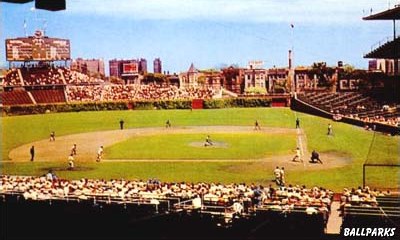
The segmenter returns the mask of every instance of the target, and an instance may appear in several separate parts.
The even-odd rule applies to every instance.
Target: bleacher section
[[[65,97],[64,90],[60,89],[62,90],[35,90],[31,91],[31,93],[36,102],[37,103],[39,104],[44,103],[42,104],[49,103],[65,103],[66,101]]]
[[[51,68],[46,67],[42,68],[36,68],[32,69],[26,68],[21,68],[21,71],[24,83],[25,86],[42,85],[59,85],[64,84],[61,74],[57,68]]]
[[[380,103],[370,96],[357,92],[342,92],[338,93],[326,92],[310,92],[297,95],[300,100],[329,113],[363,121],[366,123],[372,123],[377,122],[388,125],[397,126],[400,117],[400,113],[396,107],[390,107]]]
[[[10,86],[16,86],[16,87],[24,85],[23,84],[23,82],[21,78],[20,79],[19,69],[10,69],[5,76],[4,82],[3,84],[5,87]]]
[[[67,224],[74,223],[73,230],[80,230],[77,236],[75,231],[69,231],[61,236],[71,239],[92,237],[96,239],[118,239],[124,236],[131,239],[216,239],[264,239],[269,233],[276,239],[284,239],[290,236],[295,236],[299,239],[319,238],[325,234],[325,229],[333,193],[326,189],[316,187],[308,189],[304,186],[291,186],[276,188],[244,184],[186,183],[161,182],[157,180],[142,181],[89,179],[73,180],[58,179],[50,172],[42,177],[18,176],[0,176],[0,210],[6,212],[6,224],[2,223],[2,227],[14,238],[23,238],[27,236],[39,239],[58,239],[57,233],[62,232],[66,225],[60,223],[67,219]],[[43,224],[34,220],[38,215],[53,220],[46,223],[46,234],[43,236],[41,231],[35,231]],[[25,231],[15,231],[23,225]],[[85,222],[91,222],[90,226]],[[160,234],[157,238],[154,234]]]
[[[26,91],[31,100],[27,102],[26,97],[19,99],[20,93],[8,93],[6,94],[0,93],[4,105],[35,104],[40,104],[70,102],[87,102],[110,101],[121,101],[166,100],[189,99],[211,99],[218,91],[210,87],[206,88],[193,88],[180,88],[174,85],[142,84],[132,84],[130,85],[105,83],[104,80],[95,78],[63,67],[59,68],[50,66],[34,67],[31,66],[8,70],[3,85],[4,91],[11,92],[17,87]]]
[[[0,103],[1,103],[6,106],[17,105],[23,105],[30,104],[34,104],[27,91],[18,89],[18,90],[9,91],[5,91],[0,94]]]
[[[356,204],[349,204],[344,207],[343,212],[343,222],[341,230],[343,235],[344,229],[349,228],[353,229],[356,228],[369,228],[373,231],[375,231],[375,235],[369,235],[369,237],[383,237],[381,236],[377,236],[379,229],[377,228],[386,229],[394,229],[393,233],[389,233],[394,235],[392,236],[399,236],[400,232],[399,226],[400,222],[400,195],[390,195],[388,196],[377,196],[376,199],[377,203],[374,207],[367,203],[360,202]],[[384,239],[390,239],[387,235]]]
[[[60,68],[60,70],[65,78],[66,84],[78,85],[85,84],[99,84],[104,82],[104,80],[88,76],[88,75],[75,71],[65,68]]]
[[[103,89],[102,91],[102,86],[98,85],[87,85],[83,86],[67,86],[66,92],[67,92],[68,101],[71,102],[85,102],[90,101],[88,102],[98,101],[102,100],[102,95]]]
[[[361,112],[365,109],[372,109],[379,108],[380,105],[369,97],[368,96],[364,96],[360,93],[356,92],[352,92],[336,93],[326,92],[318,93],[310,92],[303,95],[298,95],[300,99],[308,103],[318,107],[324,110],[332,113],[336,113],[347,114]]]

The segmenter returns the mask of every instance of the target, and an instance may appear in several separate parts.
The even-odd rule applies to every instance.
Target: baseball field
[[[230,109],[198,110],[145,110],[60,113],[6,117],[2,117],[1,166],[2,174],[21,175],[41,175],[52,169],[59,177],[68,179],[89,178],[114,179],[112,178],[139,179],[155,178],[165,181],[243,182],[261,184],[274,184],[273,169],[277,166],[285,168],[287,183],[311,186],[322,186],[339,192],[344,188],[355,187],[362,185],[362,166],[364,162],[373,163],[398,164],[400,160],[400,138],[372,132],[350,125],[292,111],[287,108],[234,108]],[[378,188],[391,189],[399,189],[400,185],[399,181],[400,167],[374,167],[367,170],[367,185]],[[68,170],[68,158],[73,144],[78,144],[74,170]],[[323,164],[309,163],[311,150],[318,150]],[[104,146],[104,154],[101,162],[96,162],[96,152],[100,146]],[[292,161],[297,146],[301,149],[303,161]],[[35,145],[35,159],[31,163],[29,148]],[[49,135],[54,130],[56,134],[56,141],[49,142]],[[212,139],[213,145],[204,146],[207,135]],[[333,135],[327,135],[327,126],[332,123]],[[300,129],[295,129],[295,120],[298,116],[300,120]],[[119,120],[124,120],[124,129],[120,130]],[[261,129],[255,129],[255,120],[259,123]],[[166,128],[165,123],[169,120],[172,127]]]

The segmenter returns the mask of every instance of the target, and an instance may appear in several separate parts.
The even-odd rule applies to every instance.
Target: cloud
[[[254,22],[258,23],[275,22],[285,22],[289,23],[293,22],[316,23],[349,23],[360,22],[364,9],[367,14],[370,8],[381,10],[388,5],[381,0],[360,0],[356,1],[340,0],[323,0],[319,1],[309,0],[121,0],[117,1],[101,0],[72,0],[67,2],[67,9],[72,14],[91,14],[136,19],[169,20],[206,20],[236,22]]]

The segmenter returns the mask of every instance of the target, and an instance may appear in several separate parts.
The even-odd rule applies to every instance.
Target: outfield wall
[[[152,101],[129,101],[97,102],[77,102],[73,103],[51,104],[22,105],[12,106],[2,106],[2,116],[24,115],[33,114],[39,114],[61,112],[97,111],[124,110],[132,110],[136,109],[141,110],[170,109],[192,109],[192,100],[156,100]],[[232,108],[251,107],[271,107],[272,102],[272,98],[267,97],[259,98],[249,98],[244,97],[240,98],[214,99],[208,99],[203,101],[203,108],[206,109]]]

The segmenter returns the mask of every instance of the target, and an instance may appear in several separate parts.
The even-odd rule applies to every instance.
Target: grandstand
[[[64,103],[66,102],[65,93],[63,90],[51,89],[48,90],[35,90],[30,92],[33,98],[37,104],[60,103]]]
[[[264,239],[266,233],[278,239],[286,239],[295,233],[297,238],[320,238],[324,236],[331,212],[336,210],[332,209],[332,203],[335,199],[332,191],[316,187],[309,189],[304,186],[290,186],[278,188],[241,184],[226,185],[215,183],[169,183],[156,180],[140,181],[85,179],[71,181],[57,178],[54,174],[50,173],[41,177],[17,176],[1,176],[0,193],[0,208],[10,216],[19,216],[21,210],[28,217],[24,219],[9,217],[9,223],[5,227],[13,237],[23,238],[29,236],[60,239],[55,235],[65,227],[56,223],[62,219],[72,219],[76,225],[75,230],[82,230],[80,237],[87,237],[105,239],[112,237],[120,238],[122,232],[135,239],[162,237],[168,239],[182,238],[187,239],[209,238],[240,239],[247,236],[256,239]],[[342,230],[348,227],[395,227],[400,217],[398,195],[374,190],[360,189],[345,190],[339,197],[343,219]],[[31,230],[42,223],[30,222],[30,231],[10,231],[14,227],[29,221],[39,213],[54,220],[46,235]],[[94,222],[93,226],[97,227],[102,226],[107,227],[107,231],[92,228],[84,223],[86,221]],[[63,237],[76,238],[78,231],[67,231]],[[199,235],[189,235],[193,229],[199,230]],[[85,212],[85,214],[76,219],[78,212]],[[158,230],[149,232],[149,226]],[[120,231],[116,235],[114,231]],[[286,231],[288,227],[292,230]]]
[[[34,102],[32,99],[32,95],[29,95],[29,91],[28,93],[27,91],[18,89],[18,90],[9,91],[5,91],[0,94],[1,103],[4,105],[24,105],[33,104]]]
[[[58,68],[45,66],[37,68],[24,68],[12,69],[7,72],[3,85],[5,91],[0,93],[3,105],[8,106],[12,106],[24,104],[43,104],[56,103],[79,102],[116,101],[143,100],[161,99],[166,100],[189,99],[209,99],[217,94],[217,90],[210,87],[206,88],[198,87],[179,88],[174,85],[166,86],[157,85],[152,83],[145,85],[129,84],[131,85],[106,83],[101,79],[97,79],[64,67]]]
[[[360,120],[366,123],[381,123],[397,127],[398,121],[400,117],[400,113],[397,108],[396,104],[389,105],[384,103],[380,103],[375,99],[372,98],[369,94],[365,94],[358,92],[348,92],[340,93],[322,92],[320,93],[307,93],[298,95],[298,99],[322,110],[331,113],[333,118],[336,116],[346,117],[354,119]]]
[[[126,221],[126,217],[138,220],[152,217],[153,227],[160,228],[159,224],[167,224],[168,228],[182,227],[177,223],[182,222],[189,228],[198,228],[202,237],[227,237],[237,239],[250,234],[250,230],[263,222],[268,221],[266,229],[271,233],[271,229],[277,233],[283,228],[282,224],[288,224],[297,231],[301,231],[298,236],[307,237],[319,237],[323,235],[329,215],[331,201],[333,196],[331,191],[325,189],[290,186],[286,188],[276,188],[242,184],[235,184],[227,185],[211,183],[167,183],[156,180],[142,181],[131,181],[119,180],[107,181],[91,179],[85,179],[74,181],[55,179],[51,176],[36,177],[20,176],[1,176],[0,195],[2,199],[0,206],[7,210],[11,216],[24,209],[29,208],[32,215],[37,211],[42,211],[52,219],[73,218],[74,213],[61,212],[61,207],[68,209],[81,209],[85,212],[90,211],[90,215],[85,219],[98,222],[106,221],[109,225],[101,224],[111,228],[118,228],[117,224],[113,224],[105,217],[109,214],[120,216]],[[200,236],[187,236],[188,229],[176,232],[163,232],[151,233],[143,231],[136,232],[133,238],[142,238],[144,234],[160,234],[168,238],[196,239]],[[25,232],[17,232],[16,236],[21,237],[25,236]],[[238,236],[230,235],[239,231],[244,231]],[[262,231],[257,231],[257,238],[263,235]],[[91,237],[105,237],[95,233]],[[287,233],[281,233],[282,239],[287,237]],[[198,225],[198,221],[202,221],[204,225]],[[50,230],[56,232],[60,227]],[[10,221],[20,221],[15,218]],[[96,221],[95,216],[101,218]],[[228,227],[232,231],[225,231]],[[57,216],[53,211],[62,216]]]
[[[344,69],[338,67],[321,74],[331,73],[323,82],[311,68],[301,68],[301,87],[289,94],[286,88],[287,69],[259,70],[270,79],[261,79],[265,89],[275,86],[283,93],[246,93],[242,88],[243,72],[255,72],[231,67],[229,91],[223,88],[227,81],[224,72],[203,71],[205,84],[190,75],[201,73],[192,64],[183,83],[177,78],[174,83],[136,80],[134,84],[117,84],[70,69],[67,64],[55,66],[55,59],[38,60],[33,58],[17,60],[25,64],[9,69],[3,79],[0,101],[7,126],[11,126],[3,136],[4,163],[8,167],[0,176],[0,201],[1,223],[0,238],[11,239],[273,239],[331,239],[346,235],[347,228],[378,228],[393,229],[394,236],[399,236],[400,206],[399,193],[367,188],[364,180],[363,187],[333,191],[325,188],[323,184],[335,184],[345,175],[359,177],[364,156],[370,157],[371,147],[349,152],[345,145],[355,145],[372,137],[372,146],[378,131],[394,135],[399,134],[400,114],[399,102],[385,96],[379,89],[363,89],[357,85],[353,88],[340,89],[338,73]],[[204,158],[196,157],[185,159],[162,159],[158,156],[147,159],[111,158],[94,163],[95,150],[83,145],[92,141],[100,146],[107,139],[106,151],[112,152],[111,145],[120,152],[126,152],[114,146],[122,142],[132,148],[128,140],[149,141],[143,148],[154,154],[159,147],[163,155],[167,151],[183,151],[174,139],[185,138],[189,133],[197,137],[206,132],[220,137],[230,134],[246,147],[245,154],[255,149],[254,136],[288,135],[305,159],[312,146],[322,146],[323,164],[291,161],[274,149],[261,158],[214,159],[219,146],[203,148],[203,142],[196,142],[196,149],[204,152]],[[123,180],[121,174],[134,166],[141,173],[149,169],[149,174],[172,171],[188,175],[195,173],[211,181],[162,181],[152,178],[148,180],[128,178]],[[289,173],[303,177],[299,181],[328,176],[316,186],[286,183],[280,184],[262,171],[279,162],[290,168]],[[276,114],[263,108],[253,112],[230,112],[225,119],[214,109],[234,107],[288,107],[294,110]],[[338,137],[328,134],[318,126],[332,121],[348,123],[374,132],[352,127],[355,142],[351,142],[345,132],[351,128],[338,122]],[[64,160],[53,159],[60,152],[67,153],[61,159],[70,154],[70,147],[78,141],[77,168],[67,168]],[[399,37],[369,53],[366,57],[386,56],[398,47]],[[99,110],[134,110],[143,102],[157,102],[153,105],[142,105],[144,109],[191,109],[180,111],[150,111],[136,115],[136,111],[124,111],[106,112],[107,120]],[[388,152],[389,147],[379,151],[378,160],[390,162],[384,166],[397,166],[395,157]],[[73,116],[52,114],[16,117],[11,115],[45,113],[61,111],[74,111]],[[26,147],[34,145],[38,160],[28,161]],[[392,144],[397,137],[380,134],[382,146]],[[255,184],[240,176],[245,168],[248,175],[259,174]],[[177,146],[170,149],[163,146],[158,134]],[[34,130],[26,132],[22,122],[32,120]],[[57,132],[57,145],[49,142],[47,134]],[[183,166],[199,164],[193,172],[185,172]],[[94,116],[80,115],[80,110],[97,111]],[[289,126],[301,117],[301,128]],[[328,118],[317,120],[301,112]],[[234,135],[234,129],[240,129],[245,138]],[[218,174],[228,174],[222,184]],[[382,174],[398,174],[397,170],[390,170]],[[61,177],[57,177],[51,169],[58,169]],[[209,111],[192,111],[204,108],[216,108]],[[252,128],[253,119],[257,127],[262,122],[262,128]],[[41,176],[35,175],[49,169],[48,173]],[[62,60],[69,61],[69,51]],[[108,173],[110,166],[116,168],[114,172]],[[222,148],[231,146],[221,141]],[[11,158],[11,151],[20,158]],[[400,11],[399,6],[389,13]],[[278,151],[288,152],[289,147]],[[297,81],[300,77],[295,75],[293,80]],[[356,82],[366,79],[350,79]],[[216,165],[200,165],[211,162]],[[382,175],[372,173],[373,178]],[[340,142],[341,137],[349,142]],[[389,186],[398,186],[397,181]],[[162,125],[166,120],[169,126]],[[213,168],[213,175],[208,173]]]
[[[380,228],[386,228],[390,227],[393,236],[398,234],[398,224],[400,220],[400,200],[399,195],[388,194],[380,191],[372,190],[367,187],[365,188],[361,188],[349,190],[345,189],[341,198],[341,210],[343,218],[343,223],[341,229],[343,235],[346,228],[356,228],[354,227],[375,229]],[[376,230],[375,231],[375,237],[378,237]]]

